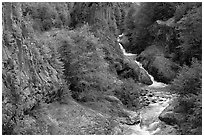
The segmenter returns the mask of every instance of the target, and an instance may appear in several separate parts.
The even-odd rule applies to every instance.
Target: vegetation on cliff
[[[2,5],[2,22],[3,26],[2,45],[2,134],[95,134],[120,134],[118,124],[117,117],[128,119],[130,123],[134,123],[125,109],[136,110],[140,107],[139,100],[141,89],[138,83],[148,84],[152,83],[146,74],[145,76],[133,59],[128,58],[123,55],[117,40],[119,34],[124,33],[127,39],[124,45],[128,52],[139,54],[137,58],[150,73],[158,80],[171,84],[171,90],[178,94],[180,99],[179,105],[188,109],[182,114],[187,115],[186,123],[181,124],[180,129],[182,134],[200,134],[201,130],[202,106],[201,102],[202,96],[201,88],[202,34],[202,3],[117,3],[91,2],[39,3],[35,2],[31,3],[12,3],[4,2]],[[72,120],[83,121],[78,123]],[[73,116],[75,111],[76,117]],[[116,133],[115,128],[119,131]]]
[[[143,3],[139,5],[133,5],[130,7],[126,17],[126,28],[124,33],[128,40],[125,44],[125,48],[131,52],[139,54],[137,60],[141,62],[146,70],[154,76],[155,80],[171,84],[171,90],[179,95],[179,106],[187,109],[183,112],[183,116],[187,114],[186,122],[182,123],[180,127],[182,134],[201,134],[201,130],[202,124],[197,121],[201,121],[202,108],[201,101],[201,79],[202,69],[201,68],[202,56],[202,3],[198,2],[180,3],[174,3],[171,2],[167,3]]]
[[[3,58],[2,62],[3,70],[3,85],[2,94],[3,98],[2,102],[3,134],[51,134],[51,130],[48,129],[51,123],[47,120],[46,116],[54,115],[44,109],[51,107],[54,102],[63,102],[64,99],[73,100],[72,97],[78,101],[83,102],[95,102],[95,105],[100,100],[106,100],[105,96],[116,94],[116,90],[122,90],[116,95],[121,99],[125,99],[122,94],[126,94],[126,101],[121,101],[127,106],[133,105],[136,109],[138,107],[137,96],[132,97],[128,94],[132,89],[121,89],[127,84],[123,82],[124,78],[118,76],[116,64],[122,65],[117,60],[123,61],[123,57],[116,40],[117,32],[115,14],[117,3],[3,3],[3,49],[2,53]],[[97,133],[102,134],[108,134],[110,132],[94,130],[93,134]],[[111,103],[108,105],[113,107],[114,111],[119,111],[119,107],[114,107],[114,104]],[[71,131],[59,132],[64,133],[75,134]],[[106,109],[110,109],[106,103],[104,105]],[[54,126],[54,131],[60,127]],[[82,134],[89,134],[88,130]],[[87,11],[80,12],[82,9]],[[112,126],[106,128],[114,128]],[[88,112],[90,110],[84,109]],[[72,108],[67,106],[66,108]]]

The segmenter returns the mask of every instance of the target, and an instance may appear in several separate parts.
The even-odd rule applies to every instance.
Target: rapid
[[[160,129],[161,122],[158,118],[158,117],[165,108],[169,105],[169,101],[172,99],[172,95],[171,94],[163,93],[161,89],[166,87],[167,85],[163,83],[155,81],[153,76],[148,73],[143,67],[141,63],[135,60],[135,63],[148,74],[151,79],[153,83],[153,84],[146,87],[149,90],[154,92],[154,96],[156,97],[157,101],[153,103],[152,102],[147,106],[141,109],[140,112],[140,123],[129,127],[131,131],[131,132],[127,134],[138,135],[150,135],[159,134],[161,131],[161,127]],[[125,56],[137,56],[136,54],[128,53],[125,50],[120,42],[121,42],[120,38],[123,37],[123,33],[121,36],[120,34],[117,40],[119,44],[120,48]]]

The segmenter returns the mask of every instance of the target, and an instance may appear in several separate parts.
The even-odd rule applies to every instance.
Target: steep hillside
[[[67,135],[112,134],[116,135],[123,134],[154,134],[148,129],[165,129],[157,134],[200,134],[202,125],[199,121],[202,117],[201,67],[202,43],[201,35],[202,18],[201,14],[202,4],[198,3],[129,3],[107,2],[42,2],[14,2],[2,2],[2,27],[3,31],[2,42],[2,135]],[[167,105],[174,94],[178,101],[170,104],[170,108],[164,109]],[[164,85],[164,89],[151,87],[155,82]],[[185,120],[178,124],[177,111],[179,111],[179,116],[184,116]],[[163,121],[161,127],[151,127],[152,123]],[[128,52],[137,53],[132,56],[126,55],[124,47]],[[175,127],[164,125],[176,123]],[[125,36],[121,42],[119,36]],[[168,97],[169,92],[175,93]],[[151,109],[154,114],[150,116]],[[168,86],[160,82],[166,82]],[[143,124],[147,129],[142,128]],[[162,94],[167,96],[162,98]],[[170,110],[172,115],[168,115]],[[167,129],[172,129],[169,133]]]
[[[139,87],[135,84],[139,80],[133,75],[129,75],[127,80],[126,73],[121,70],[133,72],[133,68],[129,67],[128,63],[124,63],[124,58],[117,42],[116,37],[117,31],[115,17],[114,13],[116,4],[112,3],[93,3],[89,5],[82,3],[3,3],[3,49],[2,53],[3,87],[2,92],[3,100],[2,104],[3,110],[2,114],[3,122],[3,134],[100,134],[112,134],[112,130],[116,126],[106,125],[106,122],[114,121],[115,117],[122,117],[127,123],[131,121],[128,113],[124,111],[124,108],[135,109],[139,108],[138,97]],[[102,123],[93,123],[92,127],[99,126],[107,126],[109,132],[104,129],[86,129],[83,132],[81,128],[75,130],[75,124],[67,125],[70,121],[68,120],[61,128],[58,118],[67,119],[67,116],[63,114],[66,110],[70,118],[70,120],[82,121],[86,128],[90,128],[89,122],[98,122],[93,118],[99,118],[98,115],[102,115],[101,117]],[[91,6],[90,13],[91,17],[86,20],[79,18],[81,13],[76,12],[82,5],[84,10]],[[83,118],[85,114],[82,114],[81,110],[89,114],[92,120]],[[72,117],[69,115],[76,111],[81,116]],[[68,105],[63,105],[63,100],[68,100]],[[56,110],[55,104],[57,104],[59,110]],[[53,113],[63,111],[58,115]],[[82,102],[85,106],[77,104]],[[121,103],[118,107],[118,101]],[[98,109],[100,105],[102,109]]]
[[[156,3],[158,2],[146,3],[145,2],[138,5],[131,5],[125,17],[126,23],[125,29],[123,34],[125,35],[124,40],[124,47],[131,53],[137,53],[138,55],[137,59],[150,74],[158,81],[170,84],[171,88],[170,91],[178,95],[178,101],[174,101],[162,114],[161,119],[167,123],[171,122],[176,123],[179,127],[181,134],[201,134],[202,124],[197,121],[201,121],[202,108],[201,97],[202,93],[201,88],[202,87],[201,83],[202,79],[201,76],[202,72],[201,68],[202,64],[202,2],[164,2]],[[182,120],[179,118],[182,117]]]

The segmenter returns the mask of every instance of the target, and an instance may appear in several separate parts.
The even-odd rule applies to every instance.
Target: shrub
[[[89,26],[86,25],[82,27],[75,30],[70,31],[66,30],[54,30],[44,34],[47,40],[47,45],[53,45],[58,48],[60,55],[61,61],[65,62],[64,69],[65,67],[64,73],[67,83],[70,84],[70,89],[71,87],[73,97],[78,100],[85,100],[89,98],[90,100],[94,100],[95,96],[99,96],[115,86],[116,86],[119,81],[115,75],[109,71],[109,64],[105,60],[105,55],[102,49],[108,46],[101,43],[98,38],[95,37],[89,30]]]
[[[136,85],[134,81],[135,80],[129,79],[125,80],[124,79],[123,83],[119,89],[116,89],[113,91],[116,97],[120,99],[123,104],[129,109],[135,110],[136,109],[139,107],[139,94],[140,90],[139,86]]]
[[[182,5],[185,6],[186,6],[183,10],[184,14],[181,19],[177,22],[176,28],[179,34],[178,37],[179,41],[180,39],[180,44],[178,47],[182,53],[181,59],[182,63],[186,63],[187,65],[191,65],[190,64],[192,57],[196,58],[199,60],[203,59],[202,58],[202,7],[201,3],[186,3]]]
[[[180,127],[182,134],[202,134],[202,87],[201,89],[202,83],[202,70],[201,63],[198,61],[194,59],[193,58],[192,64],[190,67],[186,66],[184,66],[178,75],[176,79],[172,82],[171,89],[175,91],[179,96],[179,103],[178,105],[183,108],[184,108],[183,115],[187,116],[186,117],[186,121],[185,123],[181,123]]]
[[[194,60],[192,63],[191,67],[184,65],[180,72],[176,78],[172,83],[172,89],[176,91],[179,95],[184,96],[188,94],[198,94],[200,92],[201,86],[202,72],[202,68],[200,63],[199,62],[199,61]]]
[[[162,2],[147,2],[149,3],[143,2],[145,3],[140,3],[140,5],[139,6],[135,4],[135,6],[131,6],[130,10],[128,11],[125,19],[126,23],[125,25],[128,38],[130,42],[129,44],[130,44],[127,48],[128,51],[133,52],[138,54],[140,53],[154,41],[154,37],[150,34],[149,28],[153,25],[156,20],[166,20],[171,17],[173,16],[175,10],[174,6],[170,3]]]
[[[33,28],[39,32],[43,31],[47,31],[53,28],[69,27],[67,26],[69,26],[71,22],[70,15],[71,6],[69,5],[72,3],[22,3],[23,15],[23,16],[27,18],[30,17],[30,21],[31,19],[33,23]]]

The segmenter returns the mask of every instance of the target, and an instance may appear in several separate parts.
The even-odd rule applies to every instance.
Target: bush
[[[185,123],[181,123],[180,127],[182,135],[183,134],[202,134],[202,66],[200,62],[194,59],[193,58],[192,64],[190,67],[186,66],[184,66],[178,75],[176,79],[172,82],[171,89],[175,91],[179,96],[179,104],[177,104],[185,110],[181,113],[186,116],[186,121]]]
[[[130,79],[126,79],[128,80],[124,80],[123,83],[120,88],[113,91],[116,97],[120,99],[123,104],[129,109],[136,110],[138,107],[139,109],[139,99],[140,87],[135,84],[134,80]]]
[[[127,32],[127,35],[131,45],[127,46],[127,50],[133,53],[133,52],[138,54],[140,53],[154,41],[154,37],[151,34],[149,30],[150,27],[154,24],[156,20],[166,20],[174,15],[175,8],[171,3],[163,2],[147,2],[149,3],[144,2],[139,5],[132,6],[129,11],[128,11],[125,19],[126,23],[125,25],[126,29],[125,32]]]
[[[53,28],[55,28],[68,27],[70,24],[71,23],[70,14],[71,7],[70,6],[71,3],[22,3],[23,15],[25,17],[30,17],[30,21],[31,19],[33,23],[33,28],[39,32],[47,31]]]
[[[181,59],[180,59],[182,63],[186,63],[187,65],[191,65],[190,64],[192,57],[196,58],[199,60],[203,59],[202,58],[202,4],[200,3],[186,3],[182,5],[186,7],[182,9],[182,6],[179,6],[178,9],[184,10],[183,11],[183,13],[182,18],[177,22],[176,27],[177,30],[179,34],[178,35],[178,39],[180,40],[180,44],[178,47],[180,50],[182,54]]]
[[[65,30],[54,30],[44,34],[44,40],[46,37],[48,45],[53,45],[58,48],[61,58],[60,56],[62,62],[63,60],[64,64],[65,71],[64,69],[64,75],[68,84],[69,84],[72,91],[73,97],[78,100],[85,100],[89,98],[90,100],[94,100],[95,96],[99,96],[110,89],[117,85],[119,81],[114,74],[109,72],[109,64],[105,60],[105,55],[102,49],[108,46],[101,43],[98,38],[95,37],[89,30],[89,26],[85,25],[84,27],[76,29],[71,31]]]
[[[193,64],[189,67],[185,65],[183,67],[180,72],[176,78],[172,83],[172,89],[176,91],[179,95],[184,96],[188,94],[197,94],[199,93],[201,88],[202,70],[202,66],[200,62],[195,60],[191,63]]]

